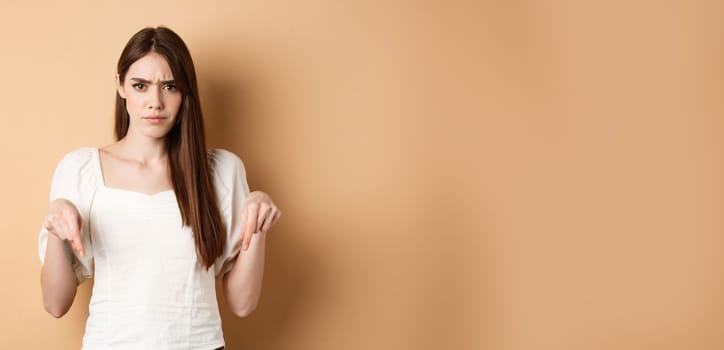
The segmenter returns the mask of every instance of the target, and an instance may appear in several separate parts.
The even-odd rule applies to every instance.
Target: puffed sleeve
[[[95,172],[93,154],[93,148],[81,148],[65,155],[56,168],[52,180],[50,194],[50,201],[62,198],[72,202],[78,210],[82,219],[81,236],[85,252],[83,257],[73,253],[68,244],[66,244],[67,254],[71,256],[71,263],[79,284],[93,276],[93,251],[90,236],[89,218],[91,201],[96,188]],[[39,256],[42,264],[44,263],[48,239],[50,232],[42,225],[39,235]]]
[[[216,276],[221,277],[230,270],[240,251],[241,245],[240,237],[242,225],[241,218],[241,209],[249,192],[244,165],[240,158],[233,153],[222,149],[214,149],[209,152],[212,172],[219,205],[220,213],[225,230],[226,238],[226,243],[223,254],[217,259],[214,265]]]

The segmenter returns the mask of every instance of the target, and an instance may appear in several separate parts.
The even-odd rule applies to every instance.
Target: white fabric
[[[175,195],[172,189],[152,195],[105,187],[97,148],[82,148],[67,154],[59,164],[53,177],[50,200],[65,198],[74,203],[82,216],[82,236],[86,257],[73,256],[73,267],[79,282],[95,277],[83,345],[84,350],[107,349],[213,349],[224,345],[215,289],[215,277],[220,277],[228,271],[239,252],[239,235],[241,231],[241,207],[249,192],[244,168],[240,159],[231,152],[219,149],[209,151],[211,174],[218,199],[220,212],[227,236],[227,244],[223,254],[215,263],[212,270],[207,270],[197,261],[191,228],[183,226]],[[39,256],[43,263],[49,233],[42,227],[39,237]]]

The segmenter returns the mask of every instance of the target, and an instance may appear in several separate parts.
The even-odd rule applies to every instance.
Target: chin
[[[146,137],[159,139],[161,138],[165,138],[169,132],[171,128],[166,128],[168,129],[145,130],[141,133]]]

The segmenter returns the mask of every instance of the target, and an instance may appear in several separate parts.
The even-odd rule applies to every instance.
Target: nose
[[[162,110],[164,107],[162,95],[162,89],[159,87],[155,87],[155,89],[150,89],[152,90],[149,97],[148,105],[148,109],[155,110]]]

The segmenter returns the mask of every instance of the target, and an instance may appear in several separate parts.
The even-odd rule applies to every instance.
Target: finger
[[[71,229],[67,220],[64,216],[58,214],[53,220],[53,226],[55,230],[56,236],[63,240],[72,241]]]
[[[46,228],[52,236],[56,239],[63,241],[67,239],[66,233],[62,230],[59,220],[56,215],[49,215],[44,224]]]
[[[247,250],[252,236],[255,231],[257,222],[259,208],[257,203],[252,203],[247,206],[247,221],[244,223],[245,227],[245,234],[243,238],[243,244],[242,246],[244,250]]]
[[[56,231],[55,233],[56,230],[54,222],[55,220],[55,216],[53,215],[49,215],[46,219],[44,223],[44,227],[52,234],[57,236]]]
[[[271,213],[270,217],[267,218],[264,222],[264,224],[262,228],[261,227],[261,232],[262,232],[266,233],[271,227],[276,217],[277,212],[275,211]]]
[[[246,232],[247,212],[246,208],[244,208],[242,209],[241,220],[242,226],[241,230],[240,239],[244,239],[243,238]]]
[[[67,243],[73,252],[73,253],[80,254],[78,246],[79,239],[75,237],[71,224],[66,220],[68,219],[64,217],[57,220],[55,225],[56,227],[56,236],[63,241]]]
[[[48,216],[43,223],[43,228],[48,231],[51,231],[51,226],[50,219]]]
[[[81,232],[81,223],[80,218],[72,219],[69,218],[69,224],[70,232],[72,240],[72,245],[74,249],[80,256],[84,256],[84,248],[82,243]]]
[[[62,239],[68,241],[72,250],[82,256],[84,255],[80,232],[79,231],[79,223],[80,221],[77,215],[69,210],[63,210],[57,215],[55,215],[55,223],[57,234]]]
[[[281,217],[282,213],[278,208],[274,208],[276,209],[273,221],[272,220],[271,226],[275,225],[279,219]]]
[[[270,206],[266,205],[262,205],[262,206],[260,210],[257,222],[255,233],[258,232],[263,232],[263,227],[266,221],[269,221],[270,219],[272,209]]]

